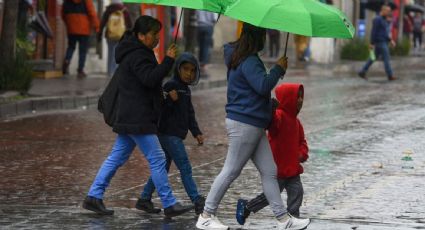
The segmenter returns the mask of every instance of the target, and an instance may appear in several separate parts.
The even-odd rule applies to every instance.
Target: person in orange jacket
[[[65,59],[63,65],[63,73],[66,74],[69,72],[68,68],[78,41],[79,47],[79,57],[78,70],[77,68],[79,78],[85,77],[84,67],[88,49],[89,41],[89,37],[91,33],[91,28],[94,28],[96,32],[99,32],[99,21],[92,0],[64,0],[62,11],[62,17],[66,25],[68,37],[68,47],[66,52]]]

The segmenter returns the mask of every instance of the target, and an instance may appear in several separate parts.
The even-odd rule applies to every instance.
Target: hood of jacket
[[[108,7],[107,5],[107,10],[111,10],[109,11],[114,12],[116,11],[125,9],[125,6],[121,3],[111,3]]]
[[[284,111],[293,116],[297,116],[298,115],[297,106],[298,96],[299,90],[304,90],[302,84],[290,83],[285,83],[278,86],[275,91],[276,98],[279,102],[279,103],[278,109],[280,109]],[[303,94],[304,96],[304,91]]]
[[[115,57],[116,61],[118,64],[122,62],[125,56],[126,56],[130,53],[137,51],[141,49],[146,51],[150,53],[154,54],[153,50],[152,50],[147,47],[135,37],[132,33],[133,32],[126,32],[123,37],[120,41],[116,48],[116,52]]]
[[[174,75],[173,78],[178,82],[182,82],[180,83],[187,84],[181,80],[179,70],[182,64],[188,62],[193,64],[196,68],[196,75],[194,81],[191,82],[190,85],[197,85],[200,79],[200,67],[199,63],[194,55],[188,52],[184,52],[178,57],[175,63]]]

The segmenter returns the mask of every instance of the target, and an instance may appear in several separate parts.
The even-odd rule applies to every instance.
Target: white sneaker
[[[310,223],[310,219],[304,219],[296,218],[292,216],[289,214],[287,214],[289,218],[286,221],[282,222],[279,221],[278,225],[278,229],[281,230],[299,230],[306,229],[307,227]]]
[[[209,218],[203,218],[202,214],[201,213],[196,224],[196,226],[198,229],[207,230],[225,230],[229,229],[229,227],[225,225],[222,224],[217,217],[213,215]]]

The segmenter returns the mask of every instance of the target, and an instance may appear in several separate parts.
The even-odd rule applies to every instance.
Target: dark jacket
[[[285,83],[278,86],[275,91],[276,97],[279,102],[279,105],[273,116],[273,120],[269,128],[268,136],[273,155],[277,167],[278,173],[277,171],[278,178],[283,179],[297,176],[303,173],[303,168],[301,163],[306,161],[309,157],[308,152],[308,146],[304,134],[304,129],[298,117],[297,107],[298,93],[300,89],[304,90],[302,85],[298,84]]]
[[[181,80],[179,72],[180,67],[183,62],[190,62],[196,66],[196,79],[191,83],[195,85],[198,81],[200,76],[200,70],[198,62],[192,54],[183,52],[177,60],[175,66],[174,75],[164,86],[164,91],[168,93],[173,90],[176,90],[178,94],[178,100],[174,101],[168,96],[166,97],[164,106],[160,121],[159,130],[160,134],[176,136],[182,139],[185,139],[189,129],[194,137],[202,134],[199,128],[195,117],[195,113],[191,99],[191,91],[187,84]]]
[[[115,3],[117,4],[110,4],[106,9],[102,16],[101,22],[100,25],[100,33],[102,33],[105,27],[108,22],[109,16],[114,12],[122,10],[124,15],[125,23],[127,29],[130,29],[132,26],[132,24],[129,12],[126,7],[122,4]],[[108,38],[108,34],[106,33],[105,32],[105,37]]]
[[[385,42],[389,42],[391,40],[390,36],[389,25],[387,21],[384,17],[380,16],[377,16],[373,21],[373,25],[371,35],[371,44],[381,43]]]
[[[228,82],[227,95],[227,104],[226,106],[227,118],[261,128],[267,128],[271,121],[272,115],[271,92],[281,77],[285,74],[285,70],[276,64],[271,70],[269,74],[266,71],[264,64],[258,56],[259,55],[251,55],[244,60],[237,68],[228,70],[227,78]],[[225,62],[228,67],[234,50],[232,45],[228,44],[224,47]]]
[[[166,56],[160,65],[158,64],[154,52],[138,40],[134,35],[126,33],[116,48],[116,60],[119,65],[117,72],[119,75],[119,92],[117,117],[113,127],[113,131],[120,134],[157,134],[157,127],[163,100],[162,87],[162,81],[171,70],[175,59]]]

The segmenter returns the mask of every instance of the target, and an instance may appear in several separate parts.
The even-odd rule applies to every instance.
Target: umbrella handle
[[[287,32],[285,45],[284,56],[285,57],[287,57],[287,51],[289,36],[289,32]]]
[[[182,8],[181,11],[178,23],[176,32],[174,40],[174,44],[176,44],[179,32],[181,22],[184,11],[184,8]]]

